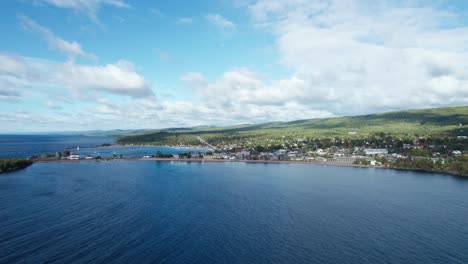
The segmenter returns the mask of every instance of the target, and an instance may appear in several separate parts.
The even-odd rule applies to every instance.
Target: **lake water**
[[[87,155],[106,157],[113,157],[114,155],[122,155],[123,157],[138,158],[155,155],[157,151],[167,154],[178,154],[186,152],[204,152],[205,150],[186,148],[175,148],[152,146],[119,146],[99,147],[99,145],[113,143],[112,137],[94,136],[72,135],[0,135],[0,158],[27,158],[34,155],[49,154],[70,150],[77,154],[80,154],[83,158]],[[76,150],[79,146],[79,151]]]
[[[68,135],[0,135],[0,158],[27,158],[34,155],[48,154],[52,154],[56,152],[61,152],[67,149],[85,148],[98,146],[105,143],[112,143],[112,138],[108,137],[96,136]]]
[[[92,162],[70,163],[36,163],[24,170],[0,176],[0,263],[87,263],[91,262],[110,263],[372,263],[468,263],[468,180],[445,175],[374,169],[293,164],[270,164],[128,161]]]

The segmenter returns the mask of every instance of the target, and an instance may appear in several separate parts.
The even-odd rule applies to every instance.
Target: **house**
[[[301,154],[297,151],[292,151],[288,153],[287,156],[291,158],[295,158],[301,156]]]
[[[347,164],[353,164],[356,160],[357,159],[353,157],[337,156],[332,159],[333,162]]]
[[[366,155],[383,155],[388,154],[388,150],[386,149],[377,149],[367,148],[363,150]]]
[[[198,153],[192,153],[191,156],[191,158],[196,159],[202,158],[202,155]]]
[[[275,154],[278,155],[284,155],[288,152],[284,149],[280,149],[276,151]]]
[[[445,160],[441,158],[433,158],[430,160],[432,160],[434,164],[438,162],[442,163],[440,164],[445,164]]]
[[[214,153],[216,154],[213,154],[213,159],[223,159],[223,155],[218,153]]]
[[[69,159],[72,160],[77,160],[81,157],[77,154],[70,154]]]
[[[315,152],[319,155],[323,155],[327,153],[326,152],[325,153],[323,149],[319,149]]]

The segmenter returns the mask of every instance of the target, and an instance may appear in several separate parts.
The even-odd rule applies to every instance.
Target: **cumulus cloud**
[[[45,3],[59,8],[72,9],[86,14],[95,22],[99,24],[99,21],[97,17],[97,13],[99,9],[102,5],[108,5],[120,8],[128,8],[131,6],[122,0],[36,0],[39,2]]]
[[[213,82],[208,82],[203,75],[196,73],[188,73],[182,76],[182,80],[193,86],[195,93],[201,97],[201,103],[215,115],[219,118],[225,119],[221,123],[229,123],[228,120],[233,123],[237,123],[242,120],[252,122],[267,122],[273,120],[289,120],[303,118],[307,116],[322,117],[328,117],[333,114],[325,110],[310,109],[307,103],[310,103],[309,98],[304,98],[305,86],[303,81],[295,77],[277,81],[272,81],[264,80],[257,74],[244,68],[238,68],[226,72]]]
[[[67,88],[71,89],[78,93],[82,93],[91,90],[108,93],[136,97],[153,96],[153,92],[149,87],[144,78],[135,71],[133,64],[127,61],[121,60],[116,63],[97,66],[82,65],[71,62],[62,63],[51,61],[19,56],[4,54],[0,54],[0,82],[10,82],[12,86],[17,88],[24,87],[34,88],[35,87],[44,87]]]
[[[56,81],[63,84],[67,87],[82,89],[91,89],[126,95],[130,95],[135,97],[148,96],[152,93],[145,81],[144,78],[136,73],[132,64],[123,60],[121,60],[116,63],[102,66],[90,66],[78,65],[74,63],[64,63],[56,74]]]
[[[152,128],[190,126],[211,124],[222,125],[249,123],[361,114],[400,109],[458,105],[468,105],[468,33],[468,28],[462,24],[457,13],[438,10],[419,1],[400,3],[393,1],[341,0],[258,0],[250,3],[247,7],[257,28],[273,36],[279,62],[292,73],[283,78],[269,78],[253,69],[239,67],[228,69],[218,77],[208,78],[201,72],[188,72],[179,77],[183,84],[192,88],[192,100],[183,100],[175,98],[168,100],[156,100],[143,77],[137,73],[132,65],[125,61],[99,66],[91,66],[72,63],[60,63],[0,53],[0,84],[7,83],[8,90],[1,90],[4,94],[37,84],[44,86],[63,87],[76,91],[98,91],[104,95],[128,95],[117,101],[101,99],[93,101],[91,106],[84,110],[63,115],[51,115],[44,127],[58,127],[71,120],[76,120],[72,126],[93,129],[95,124],[100,124],[100,128]],[[0,120],[30,120],[36,118],[33,113],[14,112],[0,115]],[[221,28],[235,28],[235,24],[218,15],[207,15],[206,19]],[[9,96],[13,98],[22,96],[17,93]]]
[[[235,28],[235,24],[232,22],[223,17],[222,15],[218,14],[207,14],[205,17],[210,23],[221,29],[228,30],[236,29]]]
[[[27,30],[35,32],[41,35],[48,43],[50,48],[55,49],[71,57],[81,57],[86,59],[95,60],[98,58],[94,55],[83,50],[80,44],[74,41],[72,42],[67,41],[57,36],[47,28],[43,27],[33,20],[26,16],[19,16],[18,18],[20,21],[22,26]]]
[[[459,105],[468,103],[468,75],[465,70],[468,65],[468,54],[466,46],[468,39],[468,27],[459,25],[459,17],[454,13],[437,10],[429,6],[398,4],[392,1],[383,1],[375,2],[352,0],[341,1],[335,0],[322,1],[314,0],[259,0],[250,5],[249,9],[258,26],[274,36],[281,63],[294,71],[295,84],[289,87],[298,103],[307,104],[309,109],[326,109],[336,115],[366,113],[386,110],[449,105]],[[274,94],[269,94],[269,98],[275,98]],[[293,98],[282,95],[287,100]],[[270,89],[271,93],[277,89]]]
[[[200,108],[192,111],[199,112],[205,107],[200,116],[212,116],[208,123],[219,123],[259,122],[361,114],[400,109],[461,105],[468,104],[468,75],[465,70],[468,66],[468,53],[464,44],[468,42],[468,27],[447,27],[447,21],[456,26],[457,14],[436,10],[428,6],[418,7],[400,6],[391,1],[372,4],[367,1],[350,0],[344,1],[258,0],[248,7],[254,20],[260,28],[273,36],[281,64],[293,71],[288,78],[276,79],[266,78],[259,73],[243,68],[235,68],[227,71],[213,81],[208,81],[202,73],[192,72],[182,75],[181,80],[193,88]],[[172,108],[166,104],[166,112]]]

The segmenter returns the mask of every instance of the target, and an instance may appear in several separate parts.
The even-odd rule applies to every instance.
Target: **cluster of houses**
[[[329,162],[329,163],[352,164],[356,164],[383,165],[387,162],[398,159],[403,159],[407,158],[404,153],[409,153],[415,150],[426,148],[431,150],[433,156],[429,158],[436,162],[440,161],[444,163],[443,155],[433,150],[434,146],[419,144],[425,138],[419,137],[412,141],[408,141],[402,144],[403,153],[389,153],[389,149],[392,149],[391,145],[386,145],[395,143],[383,141],[370,147],[369,142],[363,141],[362,146],[353,148],[340,146],[340,147],[333,146],[331,147],[318,148],[316,142],[305,142],[305,139],[299,138],[294,140],[290,140],[289,144],[283,144],[281,148],[274,151],[266,151],[262,148],[246,147],[257,143],[248,141],[246,145],[233,143],[218,145],[210,151],[204,152],[203,151],[172,155],[172,159],[190,159],[223,160],[254,160],[277,161]],[[90,159],[97,159],[101,158],[100,156],[84,155],[80,155],[78,147],[75,151],[66,151],[62,153],[57,152],[55,155],[42,155],[37,159],[67,159],[71,160]],[[450,155],[463,155],[463,151],[457,150],[451,150]],[[114,153],[112,158],[122,158],[122,155],[117,155]],[[146,155],[143,159],[155,157]],[[466,140],[465,136],[461,139],[459,135],[458,140]],[[315,144],[313,150],[311,150],[311,144]],[[203,146],[198,146],[198,148],[203,148]]]
[[[191,158],[198,158],[220,160],[254,160],[277,161],[288,161],[327,162],[347,164],[352,164],[359,160],[366,160],[371,165],[381,165],[383,164],[375,160],[376,157],[397,157],[394,155],[389,155],[387,149],[381,149],[367,148],[365,149],[357,149],[351,154],[346,153],[347,151],[343,149],[335,151],[319,149],[315,151],[301,152],[303,151],[294,150],[290,151],[285,149],[280,149],[273,152],[264,152],[254,153],[254,151],[247,149],[235,152],[229,151],[223,151],[212,153],[213,152],[192,154]],[[180,158],[177,154],[173,156],[177,159]]]

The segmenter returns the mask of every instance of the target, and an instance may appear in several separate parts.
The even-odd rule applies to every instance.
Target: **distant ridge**
[[[272,122],[260,124],[229,126],[224,127],[202,126],[190,128],[164,129],[136,135],[124,135],[117,139],[117,143],[126,144],[183,144],[194,144],[198,142],[195,136],[201,136],[206,140],[213,144],[226,140],[230,141],[253,140],[259,141],[263,138],[274,139],[289,137],[327,137],[362,138],[381,133],[391,134],[395,136],[410,136],[419,135],[449,137],[464,136],[468,134],[468,106],[460,106],[458,107],[451,107],[411,110],[397,111],[383,113],[355,116],[307,119],[287,122]]]

